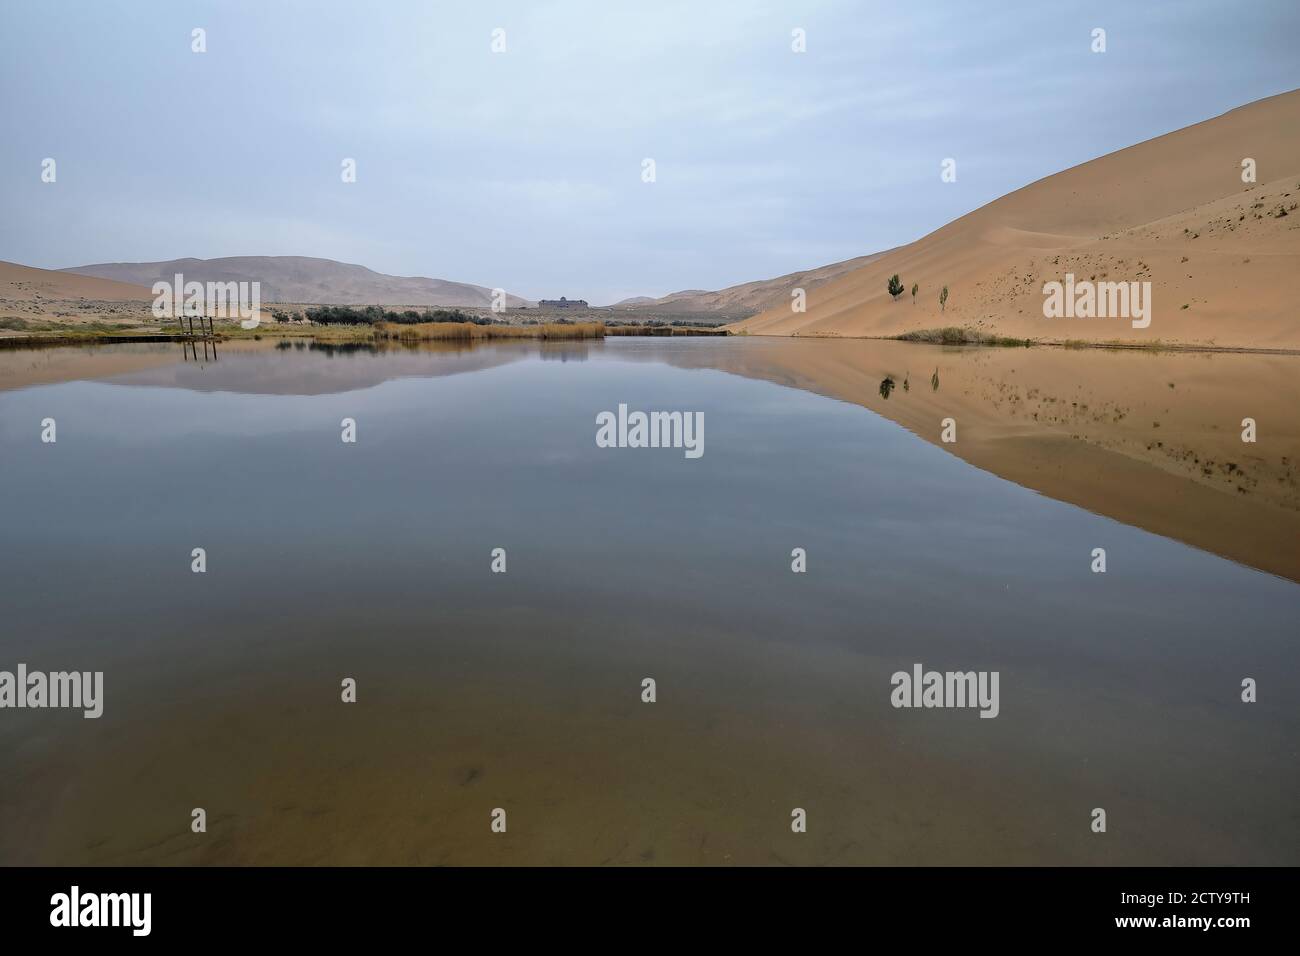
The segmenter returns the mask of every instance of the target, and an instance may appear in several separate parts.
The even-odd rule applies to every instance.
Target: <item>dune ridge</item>
[[[149,288],[136,284],[103,277],[94,277],[43,269],[0,260],[0,301],[31,302],[41,299],[53,301],[74,300],[129,302],[151,300],[152,294]]]

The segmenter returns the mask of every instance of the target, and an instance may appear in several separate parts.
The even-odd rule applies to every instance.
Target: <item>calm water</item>
[[[968,465],[864,408],[674,360],[745,342],[614,340],[556,347],[524,343],[442,352],[228,351],[205,365],[144,345],[104,378],[0,391],[1,669],[104,671],[104,714],[0,709],[0,863],[817,863],[1300,863],[1298,586],[1041,496]],[[999,671],[1000,715],[890,707],[890,675],[920,662],[928,669]],[[598,449],[594,416],[618,408],[704,412],[704,456],[690,461],[677,449]],[[1259,703],[1239,702],[1241,678],[1259,680]],[[1107,548],[1108,573],[1089,572],[1092,548]],[[207,809],[208,833],[190,833],[191,808]],[[57,419],[57,444],[40,443],[40,420]],[[792,808],[808,811],[808,833],[791,833]],[[492,549],[507,549],[507,573],[490,573]],[[807,549],[808,573],[790,572],[794,547]],[[357,680],[358,702],[340,702],[342,678]],[[340,441],[342,418],[357,420],[357,444]],[[1092,808],[1107,810],[1107,833],[1090,832]],[[190,572],[194,547],[207,549],[207,573]],[[490,813],[505,808],[509,831],[492,834]],[[657,680],[657,703],[641,703],[644,677]]]

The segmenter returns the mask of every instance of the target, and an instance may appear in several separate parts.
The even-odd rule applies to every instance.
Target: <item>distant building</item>
[[[539,300],[539,308],[570,309],[568,308],[581,309],[589,308],[586,300],[569,300],[563,296],[558,300]]]

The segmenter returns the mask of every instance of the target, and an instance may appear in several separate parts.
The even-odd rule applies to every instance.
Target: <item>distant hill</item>
[[[752,315],[790,303],[792,288],[813,289],[870,263],[885,253],[876,253],[771,279],[753,281],[714,291],[692,289],[676,292],[660,298],[638,297],[622,300],[611,307],[616,310],[674,313],[710,313],[737,316]]]
[[[262,302],[347,305],[492,307],[492,289],[434,278],[390,276],[362,266],[322,258],[287,256],[250,256],[207,259],[186,258],[160,262],[91,264],[65,268],[61,272],[114,280],[146,287],[159,280],[171,280],[179,272],[188,281],[259,281]],[[532,301],[507,294],[507,308],[531,307]]]

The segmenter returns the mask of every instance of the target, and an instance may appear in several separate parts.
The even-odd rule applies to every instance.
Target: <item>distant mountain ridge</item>
[[[469,307],[489,308],[493,305],[491,288],[441,279],[385,275],[360,265],[321,258],[290,256],[243,256],[207,259],[185,258],[154,262],[122,262],[89,264],[65,268],[58,271],[129,283],[148,288],[158,280],[171,281],[178,272],[188,281],[260,281],[262,302],[350,305]],[[506,293],[507,308],[531,307],[532,301]]]
[[[813,289],[866,265],[885,253],[881,252],[769,279],[753,281],[714,291],[693,289],[680,291],[658,298],[642,296],[622,300],[610,307],[619,311],[634,311],[684,313],[717,313],[729,315],[752,315],[790,303],[792,288]]]

